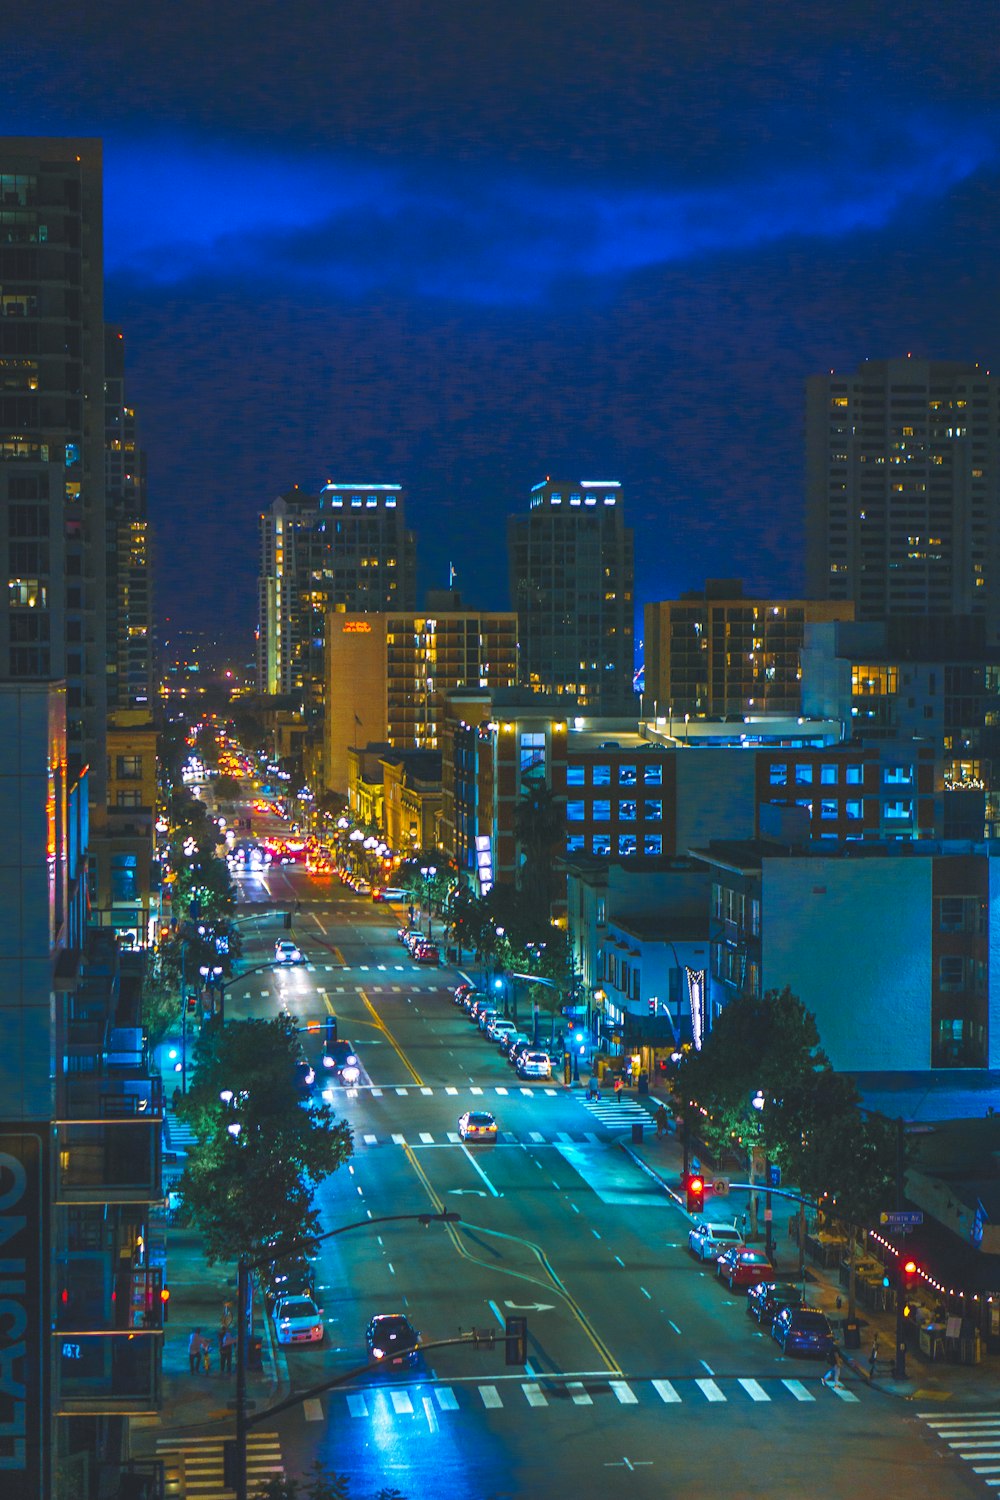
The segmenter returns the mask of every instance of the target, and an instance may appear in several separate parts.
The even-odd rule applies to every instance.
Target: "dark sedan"
[[[372,1318],[366,1330],[366,1341],[369,1354],[372,1360],[381,1362],[388,1366],[413,1366],[419,1362],[419,1333],[414,1329],[404,1314],[381,1314]]]
[[[772,1336],[786,1354],[794,1352],[828,1357],[834,1345],[833,1331],[825,1315],[817,1309],[784,1307],[775,1317],[772,1324]]]
[[[758,1321],[762,1325],[772,1323],[775,1316],[784,1307],[800,1307],[803,1301],[801,1289],[794,1284],[770,1281],[762,1281],[747,1290],[747,1313]]]

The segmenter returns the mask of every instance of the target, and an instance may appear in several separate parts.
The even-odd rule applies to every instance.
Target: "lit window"
[[[592,804],[592,820],[595,822],[609,822],[611,814],[611,806],[610,801],[594,801]]]
[[[635,856],[637,852],[637,838],[633,835],[620,835],[618,842],[618,855],[626,857]]]
[[[621,800],[618,805],[618,809],[619,821],[635,821],[637,814],[637,805],[635,801],[630,801]]]
[[[836,785],[838,780],[838,768],[836,764],[825,764],[821,766],[821,783],[825,785]]]
[[[648,765],[644,767],[644,781],[646,785],[662,785],[662,765]]]
[[[567,821],[583,821],[585,816],[585,805],[583,801],[568,801],[566,805],[566,815]]]
[[[646,800],[643,805],[644,809],[644,817],[647,822],[657,822],[662,821],[663,813],[663,804],[661,800]]]
[[[611,852],[611,839],[610,834],[594,834],[592,839],[591,848],[591,852],[595,855],[608,856]]]
[[[821,802],[821,819],[836,819],[838,815],[838,804],[835,800],[823,799]]]
[[[769,777],[770,785],[774,785],[783,786],[787,784],[787,766],[784,764],[771,764],[769,771]]]
[[[858,785],[862,784],[863,778],[863,767],[860,765],[847,765],[845,768],[845,782],[849,785]]]
[[[645,834],[643,842],[643,851],[646,856],[658,856],[662,854],[662,835],[658,834]]]

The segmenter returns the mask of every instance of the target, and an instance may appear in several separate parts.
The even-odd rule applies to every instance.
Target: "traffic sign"
[[[729,1195],[730,1189],[730,1179],[723,1177],[716,1177],[713,1181],[712,1186],[714,1193],[721,1196]]]
[[[892,1230],[908,1230],[923,1224],[923,1213],[919,1211],[894,1211],[880,1213],[880,1223]]]
[[[770,1188],[775,1189],[780,1188],[781,1178],[781,1169],[779,1165],[772,1163],[768,1163],[768,1184]]]

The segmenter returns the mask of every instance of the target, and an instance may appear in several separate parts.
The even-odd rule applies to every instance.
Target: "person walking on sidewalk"
[[[661,1103],[658,1108],[655,1115],[656,1127],[656,1139],[664,1138],[668,1133],[668,1115],[665,1106]]]
[[[209,1347],[208,1341],[202,1336],[200,1327],[194,1327],[191,1333],[188,1346],[189,1364],[189,1370],[192,1375],[200,1372],[203,1366],[203,1358]]]
[[[624,1103],[625,1099],[622,1076],[618,1075],[615,1079],[614,1084],[614,1092],[616,1100],[620,1103]]]
[[[220,1374],[226,1374],[232,1373],[234,1348],[236,1344],[236,1334],[231,1325],[223,1325],[219,1336],[220,1358]]]
[[[840,1356],[837,1348],[833,1345],[830,1355],[829,1366],[822,1378],[822,1385],[836,1389],[841,1389],[842,1385],[840,1377]]]
[[[879,1351],[879,1337],[877,1329],[874,1334],[868,1361],[869,1369],[869,1384],[873,1383],[876,1374]]]

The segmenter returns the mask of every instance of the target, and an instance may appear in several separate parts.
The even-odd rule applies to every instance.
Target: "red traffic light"
[[[911,1278],[916,1275],[918,1268],[917,1264],[913,1259],[909,1259],[902,1263],[901,1269],[904,1277]]]
[[[686,1186],[687,1204],[688,1211],[699,1211],[703,1208],[705,1187],[704,1179],[697,1175],[689,1175]]]

